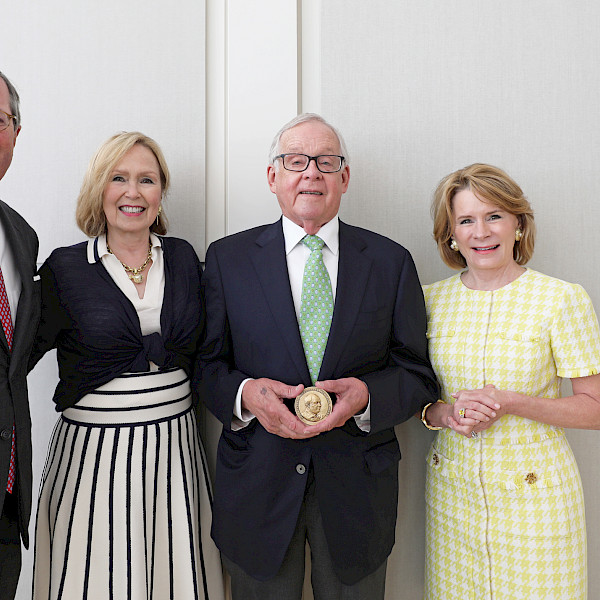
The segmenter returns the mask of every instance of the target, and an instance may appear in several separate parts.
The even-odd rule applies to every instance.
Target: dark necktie
[[[0,318],[2,325],[9,349],[12,350],[13,334],[13,327],[10,307],[7,294],[3,275],[0,268]],[[15,428],[13,423],[11,451],[7,488],[8,493],[12,493],[14,484],[16,471],[15,444]]]

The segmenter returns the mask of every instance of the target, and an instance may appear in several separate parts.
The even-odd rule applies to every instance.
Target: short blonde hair
[[[139,132],[123,132],[113,136],[103,143],[92,158],[85,174],[77,202],[76,213],[76,222],[80,229],[89,237],[95,237],[106,232],[107,224],[106,218],[103,208],[103,199],[105,190],[112,172],[115,167],[127,152],[136,144],[140,144],[148,148],[155,156],[159,164],[162,196],[164,198],[169,187],[170,177],[168,168],[163,154],[158,144],[152,139]],[[168,221],[163,208],[157,219],[150,227],[151,231],[163,236],[167,231]]]
[[[453,234],[453,224],[452,205],[455,195],[460,191],[469,190],[481,200],[494,205],[517,217],[522,234],[521,240],[513,246],[513,257],[520,266],[526,264],[533,255],[535,236],[535,226],[532,208],[517,183],[501,169],[487,164],[476,163],[452,173],[440,181],[434,194],[431,210],[434,223],[433,235],[442,259],[450,268],[459,269],[466,267],[466,262],[461,253],[451,249],[450,245]]]

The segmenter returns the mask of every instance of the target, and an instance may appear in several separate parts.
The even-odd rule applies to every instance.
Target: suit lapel
[[[299,331],[289,280],[285,250],[285,245],[281,219],[261,232],[256,241],[256,251],[252,254],[251,258],[272,316],[280,331],[287,349],[303,381],[311,381]]]
[[[372,262],[363,252],[366,247],[364,240],[356,234],[352,228],[340,221],[338,277],[336,289],[336,297],[332,322],[326,348],[321,367],[320,378],[329,379],[334,375],[336,366],[340,357],[340,349],[344,348],[350,336],[364,296],[368,280]]]
[[[27,236],[19,230],[18,224],[13,221],[0,204],[0,218],[7,242],[10,246],[17,270],[21,279],[21,291],[14,321],[14,328],[11,364],[18,364],[23,346],[22,339],[33,334],[27,326],[30,321],[33,285],[32,254],[31,248],[26,243]],[[2,343],[8,353],[8,347],[4,333],[2,330]]]

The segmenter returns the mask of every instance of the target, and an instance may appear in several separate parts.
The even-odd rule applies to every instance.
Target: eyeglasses
[[[287,170],[296,172],[300,172],[304,171],[309,167],[310,161],[314,160],[318,170],[323,173],[334,173],[340,171],[344,160],[344,156],[334,155],[328,155],[310,156],[303,154],[288,154],[277,155],[275,159],[282,158],[283,167]]]
[[[11,119],[14,119],[16,122],[16,116],[14,115],[9,114],[4,111],[0,109],[0,131],[7,129],[10,124]]]

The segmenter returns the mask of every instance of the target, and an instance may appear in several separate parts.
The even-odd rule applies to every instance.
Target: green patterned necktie
[[[311,251],[304,270],[300,314],[300,331],[312,383],[317,381],[327,341],[333,313],[333,298],[330,278],[324,263],[322,251],[325,242],[317,236],[307,234],[302,241]]]

